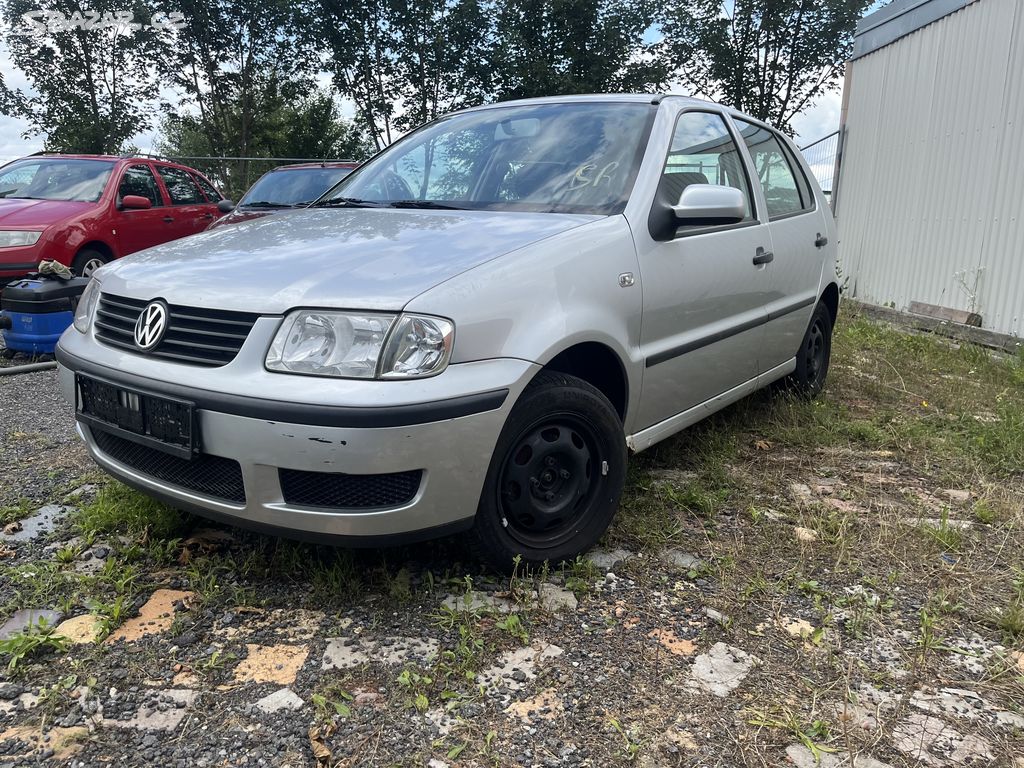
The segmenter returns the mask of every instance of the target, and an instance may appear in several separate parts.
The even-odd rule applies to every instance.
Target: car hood
[[[297,307],[310,307],[397,310],[422,292],[455,275],[501,255],[602,217],[590,215],[476,211],[429,211],[368,209],[308,209],[289,211],[209,231],[145,250],[110,264],[97,273],[105,292],[137,298],[162,298],[173,304],[275,314]]]
[[[0,229],[10,229],[21,227],[38,228],[47,226],[84,212],[95,206],[95,203],[76,201],[13,199],[0,198]]]

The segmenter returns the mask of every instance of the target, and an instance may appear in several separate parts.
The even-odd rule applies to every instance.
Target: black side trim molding
[[[198,409],[277,422],[327,427],[364,428],[398,427],[429,423],[467,416],[501,408],[509,393],[507,388],[431,402],[391,406],[368,407],[319,405],[287,402],[193,389],[168,382],[158,381],[112,369],[90,362],[68,352],[58,345],[56,351],[57,361],[61,366],[129,389],[191,401]]]
[[[687,343],[646,358],[644,367],[649,368],[688,353],[760,326],[776,319],[814,304],[818,300],[813,295],[770,312],[765,316],[746,321],[699,338]]]

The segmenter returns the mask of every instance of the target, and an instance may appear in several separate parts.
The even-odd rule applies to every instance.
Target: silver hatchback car
[[[483,555],[498,568],[570,558],[592,546],[609,526],[623,489],[627,458],[772,381],[788,377],[796,389],[813,396],[824,385],[838,303],[833,216],[793,142],[759,121],[712,103],[677,96],[595,95],[506,102],[450,114],[407,135],[344,179],[312,206],[167,243],[99,269],[57,351],[62,385],[92,456],[109,474],[178,508],[287,536],[372,545],[472,529]]]

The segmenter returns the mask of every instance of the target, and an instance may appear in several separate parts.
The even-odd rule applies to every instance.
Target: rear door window
[[[814,204],[808,183],[777,135],[769,129],[733,118],[748,148],[765,195],[767,210],[770,220],[814,209]]]
[[[126,196],[131,195],[143,197],[149,200],[152,207],[163,206],[163,199],[153,173],[148,165],[134,165],[127,168],[122,177],[118,191],[118,198],[122,199]]]
[[[187,172],[176,168],[159,166],[158,170],[170,197],[172,205],[202,204],[206,202],[194,180]]]

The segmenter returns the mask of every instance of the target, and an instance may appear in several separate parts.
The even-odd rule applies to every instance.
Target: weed
[[[430,704],[426,689],[434,682],[432,678],[410,667],[406,667],[399,675],[396,680],[397,684],[409,694],[406,703],[407,707],[414,708],[421,713],[426,711]]]
[[[0,656],[9,657],[7,668],[8,673],[14,673],[26,658],[40,651],[51,650],[58,652],[65,652],[70,642],[65,638],[56,634],[54,628],[41,618],[38,623],[33,624],[21,632],[10,636],[0,642]]]
[[[950,552],[958,551],[962,548],[964,536],[961,528],[955,525],[950,524],[948,509],[944,509],[937,525],[929,523],[922,523],[921,530],[926,536],[940,545],[945,551]]]
[[[631,761],[635,760],[639,754],[641,746],[622,725],[619,720],[609,715],[606,715],[607,723],[619,734],[623,741],[623,752],[625,757]]]
[[[812,754],[816,762],[820,762],[823,753],[832,753],[838,751],[824,743],[831,739],[831,726],[826,720],[816,719],[809,721],[802,721],[788,706],[781,706],[770,713],[766,712],[759,712],[747,722],[751,725],[765,727],[787,731],[801,742]]]
[[[523,624],[519,615],[514,613],[509,613],[506,617],[496,622],[496,627],[504,631],[512,637],[518,639],[523,646],[529,643],[529,635]]]
[[[90,535],[112,533],[135,535],[145,539],[152,538],[163,539],[170,538],[183,529],[184,519],[180,513],[120,483],[110,482],[102,487],[93,500],[84,506],[77,514],[77,526],[83,534]]]
[[[322,693],[315,693],[310,697],[315,709],[318,720],[322,722],[331,722],[334,716],[345,718],[351,715],[351,708],[349,703],[353,700],[353,696],[345,690],[336,687],[332,687]]]
[[[30,515],[34,511],[36,506],[29,499],[21,499],[14,505],[0,507],[0,527],[4,526],[10,523],[18,521]]]

